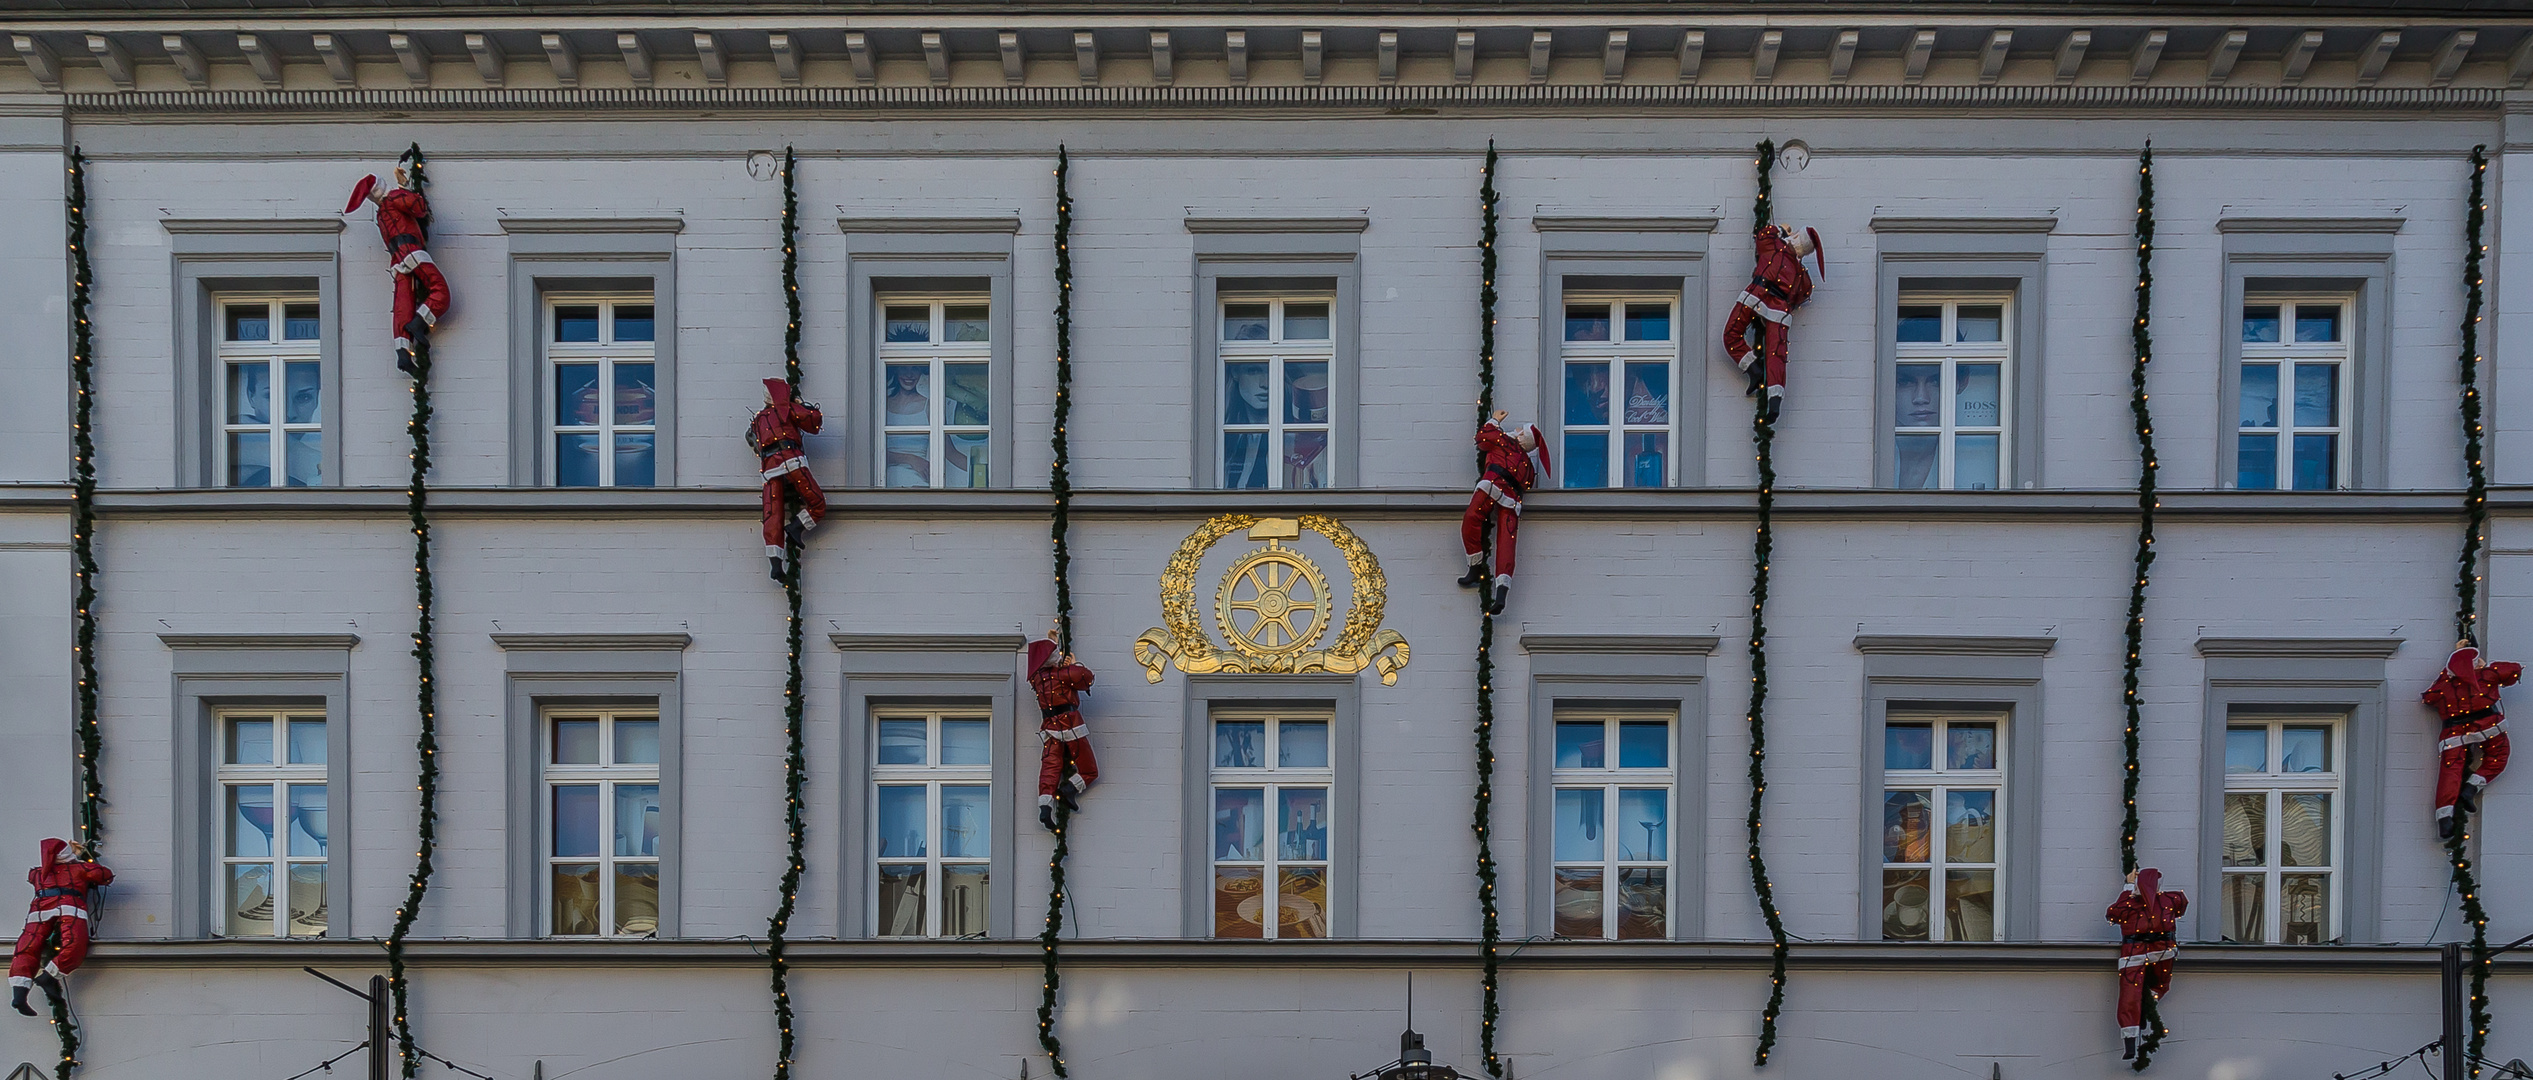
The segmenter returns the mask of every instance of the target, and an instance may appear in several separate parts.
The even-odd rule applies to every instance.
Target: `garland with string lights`
[[[1072,646],[1072,603],[1069,579],[1070,448],[1067,427],[1071,405],[1072,262],[1069,249],[1072,216],[1069,195],[1069,155],[1060,143],[1055,171],[1056,215],[1054,233],[1056,286],[1055,390],[1051,439],[1052,460],[1050,486],[1053,503],[1050,527],[1059,655],[1070,654]],[[1052,832],[1056,841],[1050,857],[1048,903],[1039,939],[1042,967],[1042,996],[1037,1010],[1039,1043],[1058,1079],[1069,1076],[1055,1024],[1060,987],[1060,938],[1066,894],[1066,864],[1069,854],[1070,800],[1058,799],[1055,806]]]
[[[1774,421],[1767,411],[1765,397],[1754,398],[1753,432],[1758,478],[1753,554],[1752,621],[1748,646],[1752,683],[1748,713],[1750,800],[1746,822],[1748,851],[1754,893],[1771,936],[1771,993],[1762,1015],[1753,1067],[1765,1066],[1777,1037],[1777,1024],[1784,1003],[1788,938],[1764,859],[1762,844],[1762,810],[1766,787],[1764,710],[1767,696],[1766,636],[1765,615],[1769,589],[1775,471],[1773,464]],[[1766,228],[1773,218],[1771,172],[1776,154],[1774,140],[1762,140],[1757,147],[1757,195],[1754,211],[1754,231]]]
[[[2486,540],[2488,517],[2486,498],[2488,479],[2483,453],[2484,434],[2483,409],[2478,390],[2479,330],[2485,300],[2483,275],[2487,147],[2479,144],[2472,149],[2464,266],[2465,308],[2462,322],[2459,361],[2460,405],[2467,476],[2465,537],[2458,563],[2456,630],[2458,637],[2478,643],[2480,563]],[[2476,1078],[2492,1021],[2486,988],[2494,956],[2487,943],[2487,912],[2479,896],[2480,888],[2468,851],[2469,823],[2467,816],[2445,841],[2452,881],[2470,929],[2471,949],[2468,1052]]]
[[[786,642],[788,662],[784,712],[787,743],[785,765],[785,816],[788,838],[788,855],[776,911],[769,919],[767,955],[779,1046],[774,1077],[783,1080],[790,1077],[796,1049],[795,1016],[788,994],[787,932],[805,869],[805,786],[806,778],[801,533],[786,528],[782,584],[788,607]],[[787,145],[783,162],[782,274],[787,310],[785,338],[785,376],[793,401],[801,400],[802,369],[800,359],[803,314],[798,282],[796,153]]]
[[[2154,448],[2146,375],[2152,356],[2150,317],[2152,284],[2151,263],[2154,233],[2151,141],[2141,150],[2134,235],[2137,243],[2135,305],[2132,327],[2133,358],[2131,408],[2139,450],[2138,529],[2126,628],[2123,694],[2125,717],[2121,860],[2123,876],[2138,870],[2137,841],[2140,820],[2137,802],[2140,787],[2142,702],[2139,691],[2149,571],[2154,559],[2154,516],[2159,503],[2155,484],[2159,465]],[[2141,994],[2141,1017],[2147,1030],[2132,1062],[2133,1071],[2144,1071],[2168,1030],[2160,1019],[2156,994]]]
[[[1476,656],[1477,704],[1474,736],[1477,780],[1473,814],[1482,934],[1482,980],[1481,1047],[1486,1073],[1497,1080],[1505,1076],[1504,1063],[1495,1049],[1500,1012],[1499,985],[1500,922],[1497,899],[1498,870],[1492,851],[1491,809],[1494,762],[1491,740],[1494,715],[1492,692],[1495,620],[1499,612],[1491,600],[1492,589],[1480,588],[1480,625]],[[1478,421],[1482,426],[1493,414],[1495,387],[1496,311],[1498,295],[1495,280],[1498,270],[1499,192],[1495,184],[1499,155],[1490,139],[1481,181],[1481,269]]]
[[[73,546],[75,585],[74,648],[76,687],[75,739],[78,747],[80,799],[78,827],[82,844],[92,859],[99,857],[102,835],[101,731],[99,723],[99,674],[94,652],[98,628],[96,614],[98,565],[94,553],[96,475],[92,432],[94,388],[91,312],[93,277],[86,242],[86,158],[74,145],[67,170],[67,246],[72,265],[70,323],[73,388]],[[68,1080],[77,1066],[81,1039],[64,994],[47,994],[62,1054],[56,1069],[57,1080]]]
[[[430,567],[431,529],[428,513],[428,476],[431,465],[431,343],[427,334],[412,338],[412,413],[408,423],[410,471],[406,509],[415,540],[414,569],[418,618],[411,651],[418,664],[417,695],[419,734],[417,739],[419,808],[417,859],[404,903],[399,907],[387,946],[395,1035],[401,1058],[401,1075],[408,1080],[416,1076],[422,1060],[410,1034],[405,945],[428,890],[436,845],[438,781],[434,634],[435,596]],[[418,193],[428,189],[424,157],[417,143],[409,149],[411,186]]]

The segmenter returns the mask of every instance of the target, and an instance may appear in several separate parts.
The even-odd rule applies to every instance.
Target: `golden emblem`
[[[1233,514],[1211,518],[1190,535],[1170,560],[1160,579],[1164,626],[1150,629],[1134,643],[1134,657],[1155,684],[1169,664],[1186,673],[1353,674],[1374,667],[1385,685],[1395,685],[1398,671],[1409,662],[1410,646],[1398,631],[1379,627],[1386,598],[1386,578],[1368,546],[1342,524],[1322,514],[1289,519]],[[1205,633],[1197,609],[1194,585],[1206,552],[1224,537],[1242,529],[1264,545],[1235,560],[1216,589],[1214,620],[1229,648],[1220,647]],[[1285,545],[1307,530],[1323,537],[1344,557],[1355,600],[1333,645],[1320,649],[1339,604],[1324,572],[1301,552]]]

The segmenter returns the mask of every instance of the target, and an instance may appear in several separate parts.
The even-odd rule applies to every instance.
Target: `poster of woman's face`
[[[1223,421],[1228,424],[1245,424],[1264,423],[1268,420],[1271,396],[1267,363],[1228,363],[1225,373],[1225,400]]]

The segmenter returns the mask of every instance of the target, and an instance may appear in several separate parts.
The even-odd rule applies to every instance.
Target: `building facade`
[[[766,1075],[777,1054],[763,941],[785,863],[785,594],[764,572],[756,459],[739,438],[784,359],[783,154],[797,153],[803,393],[826,413],[805,451],[833,506],[805,551],[807,865],[789,945],[801,1075],[1046,1076],[1036,1025],[1052,840],[1036,819],[1037,716],[1020,652],[1058,613],[1049,546],[1059,293],[1070,294],[1070,609],[1101,776],[1071,827],[1058,1034],[1078,1076],[1347,1076],[1391,1058],[1408,990],[1437,1059],[1479,1073],[1478,632],[1457,525],[1472,484],[1484,255],[1496,255],[1493,401],[1541,428],[1556,469],[1527,502],[1517,585],[1493,632],[1493,834],[1503,932],[1501,1050],[1516,1077],[2120,1076],[2108,904],[2120,890],[2124,636],[2139,479],[2130,397],[2140,149],[2155,147],[2151,397],[2163,490],[2142,662],[2139,856],[2192,899],[2158,1071],[2249,1080],[2355,1071],[2437,1038],[2436,944],[2465,935],[2434,824],[2435,722],[2415,700],[2451,650],[2466,476],[2457,379],[2474,146],[2488,148],[2486,642],[2498,659],[2533,651],[2533,377],[2510,362],[2533,348],[2533,8],[2508,3],[2347,5],[2289,12],[2171,4],[1785,5],[724,5],[693,15],[614,2],[529,9],[420,3],[374,6],[5,5],[0,194],[12,223],[0,403],[0,850],[28,858],[78,810],[67,152],[82,153],[94,288],[100,730],[108,890],[96,959],[73,979],[87,1077],[283,1078],[360,1041],[362,1007],[299,970],[372,974],[414,868],[418,763],[407,378],[394,368],[385,252],[345,193],[417,144],[429,158],[432,255],[456,297],[433,340],[438,853],[410,947],[416,1042],[492,1077]],[[1776,430],[1764,854],[1794,953],[1776,1051],[1753,1069],[1770,952],[1748,853],[1752,404],[1717,340],[1748,273],[1762,139],[1778,221],[1818,230],[1826,271],[1793,322],[1790,389]],[[2533,793],[2500,778],[2475,841],[2493,939],[2533,932]],[[2491,1057],[2533,1056],[2533,989],[2500,960]],[[58,1058],[51,1027],[3,1016],[0,1066]],[[1069,288],[1057,284],[1057,150],[1067,161]],[[1479,184],[1492,146],[1499,232],[1484,249]]]

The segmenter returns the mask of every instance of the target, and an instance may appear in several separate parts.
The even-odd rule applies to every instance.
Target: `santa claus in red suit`
[[[1039,733],[1042,749],[1038,789],[1038,813],[1043,826],[1054,830],[1059,802],[1067,815],[1078,810],[1078,797],[1098,780],[1098,767],[1080,711],[1080,696],[1091,688],[1095,675],[1070,654],[1061,651],[1051,632],[1050,637],[1030,642],[1027,649],[1028,677],[1043,718]]]
[[[427,348],[427,335],[448,312],[451,299],[450,289],[427,249],[431,209],[416,174],[409,173],[404,164],[415,155],[410,151],[399,159],[394,187],[382,189],[375,174],[363,177],[356,186],[343,213],[353,213],[365,200],[376,204],[376,222],[386,246],[394,282],[392,326],[399,370],[410,373],[415,370],[414,353],[417,340]]]
[[[2459,641],[2446,666],[2421,698],[2440,715],[2442,724],[2439,737],[2440,770],[2436,793],[2436,814],[2441,837],[2449,838],[2463,827],[2463,819],[2476,811],[2482,789],[2503,771],[2509,759],[2509,742],[2499,704],[2500,688],[2517,683],[2523,671],[2519,664],[2508,662],[2486,663],[2468,638]]]
[[[106,866],[88,860],[84,848],[70,840],[46,839],[40,845],[41,863],[28,872],[28,881],[36,890],[9,968],[12,1006],[23,1015],[37,1015],[29,1000],[30,986],[41,986],[56,1003],[64,999],[61,978],[78,969],[87,954],[92,936],[90,890],[112,883],[114,875]]]
[[[1810,299],[1815,279],[1803,268],[1802,259],[1809,255],[1826,276],[1817,231],[1807,228],[1798,233],[1789,225],[1762,226],[1756,233],[1756,261],[1752,280],[1731,309],[1724,330],[1724,347],[1734,363],[1749,378],[1748,394],[1766,393],[1762,408],[1767,419],[1776,419],[1785,389],[1789,329],[1793,311]]]
[[[783,580],[785,547],[798,547],[806,531],[823,521],[827,507],[825,496],[808,468],[802,437],[820,432],[824,416],[814,404],[795,401],[790,385],[785,379],[764,378],[764,405],[752,420],[745,439],[760,458],[763,537],[773,579]]]
[[[1536,425],[1507,425],[1507,412],[1498,409],[1489,420],[1478,425],[1476,440],[1481,459],[1481,474],[1462,520],[1462,539],[1470,568],[1458,584],[1464,588],[1478,588],[1487,583],[1486,535],[1491,526],[1495,533],[1491,608],[1500,612],[1508,598],[1515,568],[1518,525],[1524,496],[1540,476],[1552,472],[1541,434]]]
[[[2135,1059],[2139,1040],[2149,1034],[2144,1016],[2147,1001],[2160,998],[2169,987],[2177,949],[2177,922],[2187,909],[2187,897],[2179,891],[2161,891],[2159,870],[2148,868],[2129,873],[2124,891],[2106,910],[2106,920],[2119,925],[2122,935],[2117,965],[2120,983],[2117,1016],[2125,1046],[2123,1060]]]

